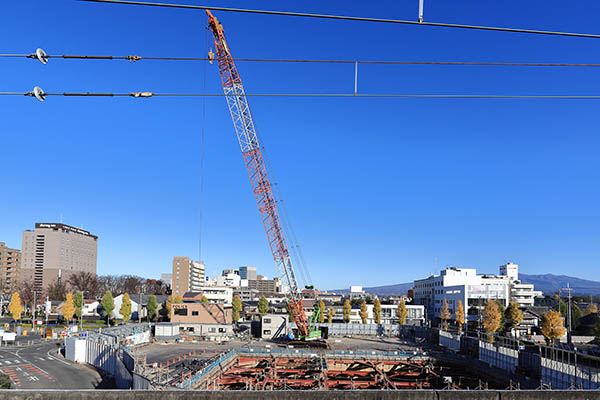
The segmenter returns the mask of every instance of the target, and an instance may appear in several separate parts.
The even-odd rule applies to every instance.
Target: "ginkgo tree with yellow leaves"
[[[11,316],[15,321],[19,320],[23,311],[23,307],[22,305],[20,296],[18,292],[16,292],[11,296],[11,300],[8,309]]]

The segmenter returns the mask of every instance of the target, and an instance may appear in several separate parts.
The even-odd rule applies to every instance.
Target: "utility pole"
[[[567,311],[568,326],[567,329],[567,340],[569,345],[571,346],[572,344],[572,320],[571,299],[571,295],[572,287],[571,289],[569,283],[567,283],[567,288],[560,289],[567,291],[568,296]]]
[[[82,321],[84,305],[85,304],[84,297],[84,290],[81,290],[81,302],[80,317],[80,325],[79,330],[81,333],[82,329]]]
[[[139,295],[138,312],[138,324],[141,324],[141,318],[142,296],[141,289]]]

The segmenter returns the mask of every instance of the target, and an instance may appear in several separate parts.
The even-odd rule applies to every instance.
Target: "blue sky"
[[[368,286],[406,282],[425,275],[445,266],[460,265],[491,272],[508,260],[521,264],[521,272],[566,274],[598,280],[600,178],[598,101],[251,98],[250,103],[315,285],[321,288],[342,288],[354,283]],[[59,221],[86,228],[99,236],[98,274],[132,273],[154,278],[169,271],[174,254],[204,259],[210,272],[251,264],[270,277],[275,271],[224,98],[207,98],[205,119],[200,98],[48,98],[44,104],[29,98],[0,96],[2,192],[0,198],[0,240],[20,249],[22,231],[41,221]],[[425,27],[321,20],[214,12],[224,26],[234,58],[283,58],[600,63],[599,40]],[[206,16],[200,11],[94,4],[67,0],[3,2],[0,6],[0,53],[30,53],[40,46],[50,54],[81,54],[162,56],[206,56],[207,48]],[[45,66],[31,60],[0,58],[0,91],[27,91],[38,85],[48,92],[221,92],[217,66],[190,62],[69,61],[53,59]],[[358,86],[361,93],[600,94],[597,68],[529,68],[360,65]],[[500,2],[425,2],[425,20],[429,21],[598,33],[599,4],[556,1]],[[248,93],[353,92],[354,72],[351,65],[277,64],[239,62],[238,67]],[[365,3],[337,2],[208,1],[182,3],[411,19],[416,19],[418,1]],[[205,128],[204,169],[200,169],[201,131]],[[202,255],[197,253],[202,209]]]

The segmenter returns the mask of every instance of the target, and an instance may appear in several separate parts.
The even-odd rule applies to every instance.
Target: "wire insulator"
[[[150,92],[133,92],[129,95],[132,97],[141,98],[141,97],[145,98],[152,97],[154,93]]]
[[[135,55],[128,55],[126,58],[127,60],[131,62],[135,62],[142,59],[142,57]]]

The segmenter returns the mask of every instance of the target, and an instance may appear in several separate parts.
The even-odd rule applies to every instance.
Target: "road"
[[[57,343],[43,344],[20,348],[0,348],[0,371],[10,377],[14,388],[21,389],[93,389],[100,385],[102,379],[96,371],[86,366],[76,365],[56,355]]]

